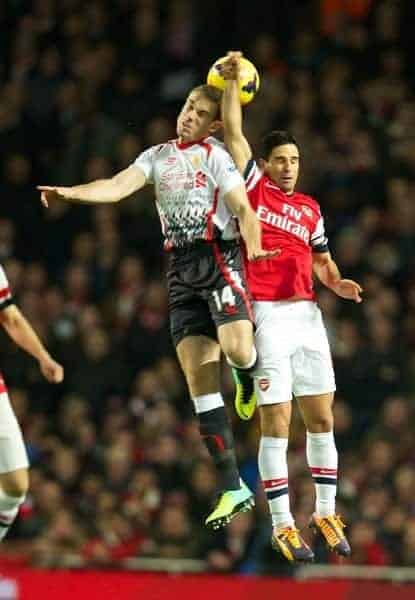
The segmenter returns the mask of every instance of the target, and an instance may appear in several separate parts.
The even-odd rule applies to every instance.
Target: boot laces
[[[343,533],[343,529],[345,526],[339,515],[333,515],[319,519],[319,526],[328,542],[330,546],[334,546],[339,543],[344,536]]]
[[[293,527],[288,527],[281,530],[277,535],[279,537],[283,539],[288,541],[291,546],[295,548],[301,548],[302,544],[298,529]]]

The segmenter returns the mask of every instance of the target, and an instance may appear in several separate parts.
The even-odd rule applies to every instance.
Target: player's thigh
[[[189,279],[189,268],[187,264],[179,268],[171,268],[167,276],[169,299],[169,307],[170,331],[173,342],[176,348],[183,338],[190,336],[206,336],[216,340],[216,328],[211,316],[208,303],[203,299],[198,291],[187,279]]]
[[[21,430],[11,406],[8,394],[4,392],[0,394],[0,482],[4,484],[3,488],[6,493],[17,496],[23,495],[27,491],[28,483],[28,476],[27,471],[29,464]]]
[[[256,327],[255,336],[255,344],[258,354],[258,360],[254,375],[254,382],[258,406],[290,402],[292,397],[292,382],[290,358],[291,348],[291,338],[289,333],[286,329],[285,319],[280,316],[281,312],[277,303],[269,302],[254,302],[254,311]]]
[[[220,346],[216,341],[209,337],[201,335],[194,336],[193,335],[182,338],[176,348],[178,358],[186,378],[191,396],[193,397],[205,394],[218,392],[220,387]]]
[[[298,404],[301,412],[306,429],[312,433],[321,433],[331,431],[333,428],[333,413],[332,409],[334,397],[334,392],[324,393],[324,394],[304,396],[297,397]]]
[[[219,341],[221,348],[225,355],[229,357],[233,363],[243,365],[248,364],[252,357],[252,350],[254,342],[254,338],[253,325],[251,321],[246,319],[228,322],[219,326],[217,331]]]
[[[269,369],[273,367],[276,362],[283,361],[291,355],[295,349],[295,345],[290,316],[290,308],[287,303],[262,301],[264,302],[255,301],[253,304],[255,327],[255,344],[258,354],[258,369]]]
[[[239,246],[235,244],[215,243],[213,247],[213,251],[210,264],[209,275],[206,279],[207,285],[204,292],[204,296],[209,305],[211,315],[217,329],[222,349],[227,356],[234,362],[240,364],[245,364],[249,362],[252,356],[253,334],[253,316],[251,300],[244,277]]]
[[[301,322],[303,335],[292,357],[293,392],[296,398],[307,396],[319,396],[327,394],[332,394],[335,390],[335,377],[327,334],[322,319],[320,310],[314,303],[310,303],[307,308],[307,312]]]
[[[289,356],[275,359],[272,365],[263,365],[255,369],[254,376],[254,386],[256,394],[258,406],[264,406],[290,402],[292,398],[292,381],[290,361]]]

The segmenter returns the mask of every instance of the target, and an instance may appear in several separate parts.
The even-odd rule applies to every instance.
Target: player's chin
[[[191,127],[184,125],[182,125],[177,128],[177,132],[179,136],[180,137],[184,140],[190,140],[192,137],[192,132],[193,134]]]
[[[282,191],[288,194],[292,193],[294,190],[294,186],[291,181],[290,183],[287,182],[281,182],[279,185]]]

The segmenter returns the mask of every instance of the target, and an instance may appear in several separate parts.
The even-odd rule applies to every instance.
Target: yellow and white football
[[[245,105],[251,102],[255,96],[260,86],[260,80],[258,72],[253,63],[247,59],[242,57],[240,60],[240,75],[239,79],[240,89],[240,100],[242,105]],[[222,76],[220,70],[221,64],[225,62],[228,57],[227,56],[217,59],[208,72],[207,83],[221,90],[225,89],[226,81]]]

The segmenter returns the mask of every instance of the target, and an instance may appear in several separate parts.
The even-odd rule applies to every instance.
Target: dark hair
[[[215,87],[211,85],[205,84],[197,86],[190,91],[189,94],[196,92],[199,93],[216,105],[217,109],[217,115],[219,112],[218,118],[220,118],[221,101],[222,97],[222,91]]]
[[[275,147],[287,144],[292,144],[296,146],[299,151],[299,147],[297,141],[289,132],[282,130],[274,130],[264,136],[262,140],[262,145],[261,150],[263,158],[268,159],[272,151]]]

